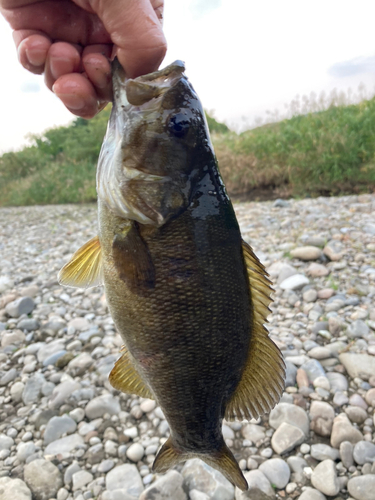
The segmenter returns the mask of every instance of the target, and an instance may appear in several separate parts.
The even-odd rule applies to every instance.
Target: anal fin
[[[87,288],[102,285],[103,283],[102,272],[102,258],[100,242],[98,236],[96,236],[90,240],[74,253],[71,259],[60,271],[58,275],[58,280],[61,285],[82,288]]]
[[[268,307],[271,301],[270,294],[272,290],[264,267],[255,255],[249,245],[243,241],[242,249],[248,274],[253,312],[253,328],[251,332],[250,344],[246,364],[240,381],[226,408],[225,415],[226,420],[257,418],[261,415],[270,411],[278,402],[285,387],[285,363],[279,349],[269,337],[264,325],[267,320],[267,316],[270,311]]]
[[[130,394],[134,394],[144,398],[155,399],[151,391],[144,382],[135,367],[130,357],[131,356],[125,346],[122,351],[122,355],[116,362],[109,376],[109,381],[114,388],[122,392]]]

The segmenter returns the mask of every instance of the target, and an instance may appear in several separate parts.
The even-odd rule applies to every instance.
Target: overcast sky
[[[375,79],[375,41],[374,32],[375,0],[282,0],[265,0],[261,2],[250,0],[166,0],[164,28],[169,46],[164,65],[180,58],[185,61],[187,74],[199,95],[205,108],[214,111],[217,118],[237,128],[254,123],[256,117],[266,118],[266,110],[284,110],[284,103],[288,103],[296,96],[324,90],[328,93],[334,88],[347,90],[350,86],[355,92],[361,82],[365,84],[369,94],[374,93]],[[50,127],[68,123],[74,118],[44,85],[42,77],[31,75],[18,64],[10,29],[4,19],[0,17],[0,35],[2,70],[0,81],[1,106],[0,111],[0,152],[17,149],[27,142],[26,134],[37,134]]]

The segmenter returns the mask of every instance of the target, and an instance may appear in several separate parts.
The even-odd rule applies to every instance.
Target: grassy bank
[[[375,98],[353,105],[331,105],[327,110],[310,112],[274,123],[261,126],[238,135],[209,116],[208,121],[222,174],[228,190],[232,196],[255,196],[258,191],[288,196],[308,196],[363,192],[375,189]],[[77,119],[71,126],[52,129],[33,139],[33,145],[15,153],[7,153],[0,157],[0,206],[57,203],[81,203],[95,200],[95,177],[96,163],[109,115],[109,109],[105,109],[101,114],[91,121]]]

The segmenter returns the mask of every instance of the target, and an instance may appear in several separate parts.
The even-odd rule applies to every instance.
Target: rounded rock
[[[267,477],[271,484],[275,485],[277,489],[282,489],[288,484],[290,476],[290,469],[286,462],[279,458],[274,458],[268,460],[264,462],[259,466],[259,470]]]
[[[312,474],[311,478],[311,482],[313,486],[324,494],[330,496],[337,495],[340,490],[340,484],[337,476],[335,464],[333,460],[328,459],[319,463],[315,468]]]
[[[63,485],[61,475],[59,470],[55,465],[48,461],[43,459],[36,459],[25,466],[24,473],[24,477],[25,481],[32,492],[36,500],[48,500],[56,496],[57,492]]]
[[[139,461],[143,458],[144,454],[144,450],[143,446],[139,443],[134,443],[127,449],[126,454],[127,457],[134,462],[138,462]]]

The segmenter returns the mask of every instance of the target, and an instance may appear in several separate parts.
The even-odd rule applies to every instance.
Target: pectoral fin
[[[285,386],[285,364],[281,353],[278,348],[270,338],[264,324],[270,311],[268,307],[271,302],[270,294],[272,290],[264,268],[247,243],[243,242],[242,246],[244,258],[247,269],[251,291],[251,298],[253,309],[253,326],[247,360],[242,377],[226,408],[225,416],[226,420],[257,418],[261,415],[270,411],[279,401]]]
[[[130,394],[134,394],[144,398],[155,399],[151,391],[146,385],[137,371],[130,357],[128,350],[124,346],[122,355],[116,362],[109,376],[109,381],[114,388],[122,392]]]
[[[123,280],[134,293],[141,293],[147,290],[154,288],[155,284],[155,271],[151,256],[147,246],[140,234],[137,223],[133,223],[132,226],[125,235],[116,235],[113,241],[112,246],[113,260],[120,279]]]
[[[74,254],[70,261],[61,269],[58,275],[58,280],[61,285],[82,288],[87,288],[102,285],[102,259],[100,242],[97,236],[90,240],[77,251]]]

